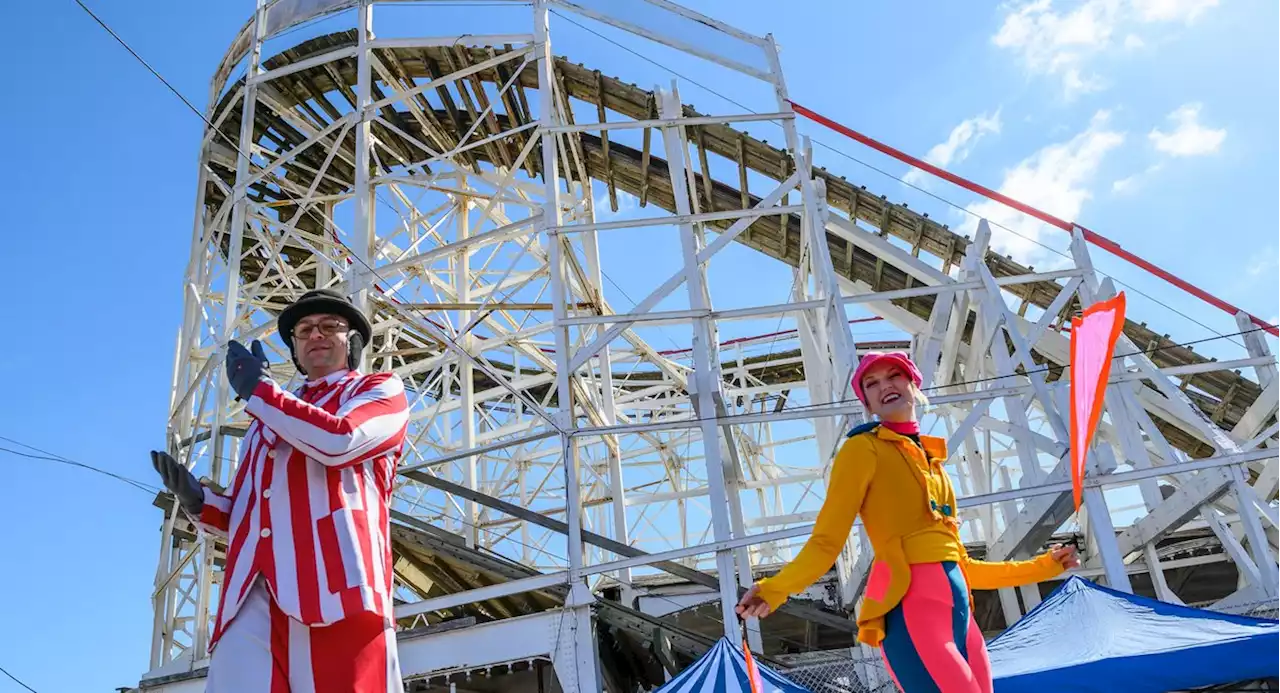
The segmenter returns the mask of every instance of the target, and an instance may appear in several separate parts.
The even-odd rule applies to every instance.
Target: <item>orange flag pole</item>
[[[747,637],[746,626],[745,620],[739,617],[738,622],[742,640],[742,647],[745,659],[750,689],[750,693],[764,693],[763,683],[759,676],[759,672],[750,649]]]
[[[1080,511],[1087,453],[1099,422],[1115,349],[1124,324],[1126,303],[1125,295],[1122,291],[1115,297],[1088,307],[1080,317],[1073,318],[1070,339],[1070,459],[1075,510]]]

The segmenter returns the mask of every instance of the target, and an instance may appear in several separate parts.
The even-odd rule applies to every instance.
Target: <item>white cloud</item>
[[[1135,174],[1128,177],[1113,182],[1112,187],[1112,192],[1118,194],[1128,194],[1137,190],[1140,180],[1140,174]]]
[[[1144,21],[1153,22],[1181,22],[1190,23],[1195,21],[1205,10],[1218,6],[1220,0],[1133,0],[1133,5],[1138,14]]]
[[[1071,11],[1064,13],[1055,12],[1051,0],[1038,0],[1011,9],[992,40],[995,45],[1018,53],[1030,71],[1062,77],[1064,90],[1069,97],[1079,93],[1080,89],[1096,83],[1096,78],[1082,76],[1081,67],[1088,57],[1108,45],[1117,21],[1120,0],[1089,0]]]
[[[1078,69],[1073,67],[1066,70],[1063,75],[1063,86],[1065,97],[1070,98],[1086,93],[1100,91],[1106,88],[1106,83],[1101,77],[1095,76],[1084,77]]]
[[[1132,51],[1146,44],[1140,33],[1154,24],[1176,22],[1190,24],[1207,10],[1217,5],[1219,0],[1086,0],[1067,10],[1058,11],[1051,0],[1033,0],[1028,2],[1015,2],[1005,5],[1006,13],[999,28],[991,40],[997,46],[1017,54],[1031,73],[1052,76],[1060,80],[1064,96],[1069,99],[1086,92],[1102,89],[1106,84],[1088,68],[1094,60],[1112,50],[1115,37],[1123,34],[1122,46]]]
[[[1214,153],[1219,150],[1227,134],[1226,130],[1207,128],[1200,124],[1199,119],[1202,104],[1194,103],[1187,103],[1175,110],[1167,117],[1177,125],[1171,132],[1165,132],[1156,127],[1147,135],[1158,151],[1174,156],[1196,156]]]
[[[1105,156],[1124,142],[1125,134],[1110,129],[1109,112],[1100,111],[1095,114],[1087,128],[1067,141],[1046,146],[1025,159],[1006,173],[998,192],[1065,220],[1076,220],[1084,204],[1091,196],[1090,187]],[[993,228],[992,248],[1012,256],[1018,261],[1039,266],[1060,264],[1065,260],[1037,244],[1040,239],[1063,232],[995,201],[981,201],[968,206],[967,211],[1018,233],[1020,237],[998,228]]]
[[[1169,114],[1168,119],[1175,125],[1171,131],[1166,132],[1157,127],[1151,130],[1148,137],[1157,151],[1170,157],[1200,156],[1214,153],[1219,150],[1227,134],[1225,129],[1206,128],[1199,121],[1201,105],[1197,103],[1187,103]],[[1128,195],[1136,193],[1150,176],[1162,168],[1164,163],[1156,162],[1140,172],[1112,182],[1111,192],[1116,195]]]
[[[925,161],[943,168],[964,161],[970,154],[979,141],[987,134],[999,134],[1002,126],[999,108],[991,115],[985,113],[965,120],[954,127],[946,140],[932,147],[924,157]],[[903,178],[904,182],[918,186],[922,184],[928,179],[928,174],[914,167]]]
[[[1249,262],[1245,269],[1246,275],[1250,278],[1254,278],[1266,272],[1277,269],[1280,265],[1280,260],[1277,256],[1277,250],[1276,246],[1272,245],[1265,248]],[[1272,324],[1276,324],[1273,320]]]
[[[1111,188],[1113,194],[1120,195],[1126,195],[1135,193],[1141,188],[1146,178],[1158,171],[1162,168],[1162,164],[1157,163],[1150,166],[1145,170],[1122,179],[1114,181]]]

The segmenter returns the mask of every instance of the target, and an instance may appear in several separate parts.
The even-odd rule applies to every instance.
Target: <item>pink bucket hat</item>
[[[875,365],[888,362],[901,366],[917,388],[922,385],[922,373],[907,354],[903,352],[872,352],[864,355],[859,361],[851,382],[854,391],[859,400],[865,405],[866,398],[862,385],[862,379],[866,372]]]

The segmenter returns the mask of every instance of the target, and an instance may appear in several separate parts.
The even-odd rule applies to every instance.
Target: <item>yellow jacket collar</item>
[[[945,439],[938,437],[919,434],[920,442],[928,458],[943,461],[947,459],[948,453]],[[882,425],[876,428],[876,434],[878,438],[888,441],[897,441],[912,442],[907,436],[901,435]]]

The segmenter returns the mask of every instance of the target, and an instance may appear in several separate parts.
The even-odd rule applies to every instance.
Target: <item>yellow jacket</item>
[[[847,539],[855,519],[860,513],[875,556],[857,619],[860,641],[878,647],[884,636],[884,616],[902,600],[910,583],[910,564],[954,561],[960,566],[970,589],[1001,589],[1056,578],[1063,570],[1047,551],[1032,561],[987,562],[970,559],[960,538],[954,490],[943,465],[948,456],[945,439],[920,435],[921,445],[874,422],[854,429],[841,447],[833,463],[826,499],[819,513],[813,533],[799,554],[781,572],[760,582],[759,594],[775,611],[789,596],[805,589],[830,569]]]

